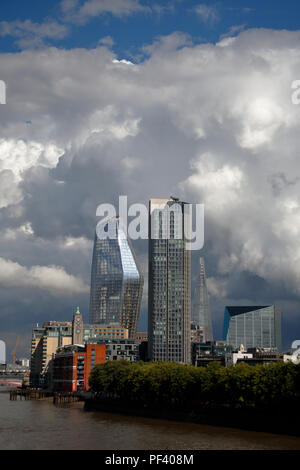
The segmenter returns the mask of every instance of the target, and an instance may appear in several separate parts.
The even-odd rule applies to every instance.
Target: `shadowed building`
[[[281,351],[281,313],[278,307],[272,305],[270,306],[229,306],[225,307],[224,319],[223,338],[225,342],[237,350],[242,344],[247,351],[250,348],[277,348],[278,351]]]
[[[204,337],[203,342],[209,342],[213,341],[213,336],[211,316],[207,286],[206,282],[205,269],[204,259],[200,257],[199,269],[199,273],[197,282],[194,293],[194,298],[192,312],[192,322],[194,326],[198,327],[203,329],[203,335]]]
[[[170,200],[166,199],[151,199],[149,203],[149,288],[148,311],[149,359],[155,361],[166,361],[186,363],[190,363],[191,353],[190,349],[191,339],[190,284],[190,252],[187,248],[185,237],[189,232],[190,222],[189,205],[174,198]]]
[[[134,339],[137,329],[143,286],[143,277],[130,242],[126,237],[125,233],[120,224],[120,219],[116,217],[102,224],[98,224],[95,238],[92,265],[90,303],[90,324],[103,324],[120,323],[122,327],[128,329],[130,339]],[[107,233],[107,238],[98,235]]]

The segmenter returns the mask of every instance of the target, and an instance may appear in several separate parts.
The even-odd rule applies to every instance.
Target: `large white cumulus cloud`
[[[291,99],[291,82],[300,78],[300,32],[261,30],[244,31],[234,38],[225,38],[217,44],[193,45],[189,37],[179,33],[158,39],[153,45],[143,48],[148,58],[141,63],[133,64],[118,60],[105,46],[92,50],[77,49],[68,51],[53,48],[0,56],[1,69],[8,88],[7,105],[0,108],[0,180],[7,187],[10,180],[12,190],[0,191],[1,205],[0,219],[3,232],[0,245],[5,243],[6,259],[14,257],[16,239],[7,240],[7,234],[19,230],[17,239],[20,244],[20,228],[29,224],[37,246],[48,244],[45,265],[51,265],[50,259],[57,239],[92,240],[97,205],[102,202],[117,202],[118,194],[128,194],[130,202],[146,202],[149,197],[164,197],[174,193],[194,202],[204,202],[206,212],[205,251],[213,297],[223,303],[234,301],[270,302],[283,300],[293,314],[300,295],[300,206],[299,129],[300,107],[293,105]],[[88,283],[89,267],[85,258],[79,253],[72,267]],[[257,277],[266,283],[268,296],[251,288],[251,279]],[[137,246],[142,260],[144,247]],[[66,254],[69,273],[72,264]],[[31,243],[29,249],[33,256],[34,249]]]
[[[26,287],[30,287],[49,290],[51,293],[58,294],[65,293],[63,294],[85,293],[90,289],[79,279],[65,272],[65,270],[59,266],[34,266],[27,268],[11,261],[0,258],[0,282],[2,287],[13,288]]]

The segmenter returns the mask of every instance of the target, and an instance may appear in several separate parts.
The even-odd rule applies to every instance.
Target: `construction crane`
[[[16,351],[19,343],[20,337],[19,335],[17,338],[15,347],[12,353],[13,357],[13,364],[17,363],[16,362]]]

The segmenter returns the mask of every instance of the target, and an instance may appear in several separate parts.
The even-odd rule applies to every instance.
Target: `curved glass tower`
[[[193,324],[203,328],[204,332],[204,342],[213,341],[213,336],[212,325],[208,293],[206,281],[204,259],[200,257],[199,266],[200,271],[194,293],[194,299],[192,311],[192,322]]]
[[[143,277],[135,256],[133,249],[122,228],[120,223],[120,219],[116,217],[97,226],[94,245],[91,279],[90,308],[90,323],[95,324],[106,324],[115,322],[119,322],[123,327],[129,329],[129,338],[134,340],[137,328],[143,287]]]

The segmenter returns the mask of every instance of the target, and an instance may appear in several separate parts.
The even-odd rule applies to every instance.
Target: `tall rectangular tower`
[[[175,199],[151,199],[149,203],[149,278],[148,311],[149,356],[152,361],[167,361],[185,363],[190,363],[191,346],[190,331],[191,314],[190,297],[191,292],[190,281],[190,252],[187,248],[186,236],[189,232],[190,226],[190,204]]]

